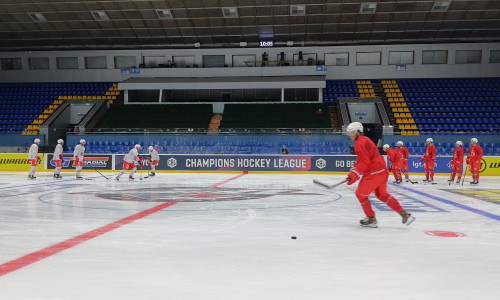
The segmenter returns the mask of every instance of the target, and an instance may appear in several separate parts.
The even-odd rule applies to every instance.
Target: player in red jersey
[[[401,215],[403,224],[409,225],[416,219],[411,214],[405,211],[397,200],[386,191],[389,174],[384,158],[379,154],[379,150],[373,142],[363,134],[363,125],[358,122],[353,122],[347,126],[347,132],[350,138],[355,142],[354,147],[357,157],[356,163],[347,177],[348,185],[352,185],[364,174],[359,183],[356,191],[356,195],[366,216],[363,220],[360,221],[360,225],[366,227],[377,227],[377,221],[368,196],[374,191],[377,198],[388,205],[392,209]]]
[[[423,162],[425,161],[425,165],[424,169],[426,177],[427,178],[423,181],[432,182],[434,181],[434,170],[436,158],[436,148],[433,144],[433,139],[429,137],[426,141],[427,145],[426,152],[420,161]]]
[[[451,176],[448,182],[452,183],[453,182],[456,175],[458,172],[458,178],[456,183],[460,183],[460,182],[462,175],[463,166],[464,154],[463,144],[461,140],[456,142],[456,147],[454,151],[454,155],[450,163],[452,164]]]
[[[408,165],[409,151],[406,147],[403,146],[403,142],[402,141],[398,141],[397,144],[398,148],[395,150],[397,150],[402,154],[403,158],[402,170],[405,175],[406,182],[409,182],[409,169]]]
[[[388,159],[390,164],[389,169],[393,174],[396,180],[394,183],[400,184],[402,182],[401,169],[403,162],[404,162],[403,157],[400,152],[394,149],[390,148],[390,145],[386,144],[383,146],[383,150],[388,153],[387,154]]]
[[[469,166],[469,168],[471,172],[473,181],[469,183],[475,185],[479,184],[479,172],[480,170],[483,153],[482,147],[479,144],[478,146],[478,142],[477,138],[472,138],[470,142],[471,142],[471,146],[469,148],[467,157],[466,162]]]

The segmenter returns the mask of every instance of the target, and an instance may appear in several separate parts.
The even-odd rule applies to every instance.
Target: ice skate
[[[84,178],[82,177],[77,175],[76,178],[77,180],[81,180]]]
[[[151,176],[155,176],[155,172],[152,172],[148,175]]]
[[[406,178],[406,182],[410,182],[410,179],[408,178]]]
[[[408,226],[409,225],[415,220],[415,217],[411,216],[411,213],[409,213],[404,210],[403,209],[400,213],[400,214],[402,218],[402,223]]]
[[[117,181],[121,180],[120,179],[118,175],[115,179]]]
[[[133,181],[135,178],[131,176],[129,176],[129,181]]]
[[[28,175],[28,179],[31,180],[33,180],[37,178],[33,175]]]
[[[54,174],[53,178],[56,179],[62,179],[62,177],[58,174]]]
[[[450,183],[454,181],[454,179],[452,178],[451,178],[446,181]]]
[[[478,180],[475,180],[469,183],[472,185],[478,185],[479,184]]]
[[[461,183],[461,179],[457,179],[456,183],[459,184]]]
[[[360,220],[360,224],[362,227],[366,227],[377,228],[377,221],[375,217],[366,217],[362,220]]]

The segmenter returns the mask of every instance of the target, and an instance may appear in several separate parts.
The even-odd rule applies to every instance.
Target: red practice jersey
[[[482,147],[477,144],[473,146],[470,146],[468,151],[468,155],[467,157],[475,161],[480,161],[483,155],[483,152]]]
[[[394,149],[390,148],[387,151],[387,155],[391,164],[395,164],[399,162],[399,161],[403,159],[402,153]]]
[[[357,158],[356,163],[352,171],[356,172],[359,175],[364,174],[365,176],[378,174],[383,172],[386,170],[386,166],[384,158],[380,154],[378,149],[376,146],[368,137],[361,135],[355,143],[354,148]]]
[[[405,147],[399,147],[395,149],[397,150],[396,151],[400,152],[403,158],[406,159],[409,157],[409,150]]]
[[[436,148],[435,146],[431,144],[432,145],[428,145],[426,149],[426,153],[424,154],[424,158],[426,161],[430,161],[435,160],[436,156]]]
[[[454,151],[454,155],[452,159],[452,161],[456,163],[461,164],[463,163],[464,153],[464,149],[461,147],[456,147]]]

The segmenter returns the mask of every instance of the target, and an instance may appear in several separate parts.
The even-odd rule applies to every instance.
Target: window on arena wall
[[[455,63],[458,64],[477,64],[481,63],[481,50],[457,50],[456,52],[455,59]]]
[[[392,65],[405,65],[414,64],[414,52],[412,51],[390,51],[389,54],[389,64]]]
[[[21,58],[2,58],[1,60],[0,58],[1,65],[1,69],[4,70],[22,70],[22,62]]]
[[[184,68],[191,67],[195,67],[195,56],[173,56],[172,58],[172,62],[173,62],[175,67],[178,68]]]
[[[116,56],[115,58],[114,56],[115,69],[119,69],[136,68],[136,57],[134,56]]]
[[[205,68],[220,67],[224,67],[225,65],[225,56],[223,55],[203,55],[203,67]]]
[[[349,53],[345,52],[347,53],[325,53],[325,65],[330,66],[348,66],[349,64]]]
[[[356,61],[357,65],[380,65],[381,63],[381,52],[358,52],[356,57]]]
[[[29,69],[32,70],[50,70],[50,66],[49,59],[48,57],[42,57],[38,58],[30,58],[28,59],[29,63]]]
[[[160,94],[160,90],[128,90],[128,102],[131,103],[140,103],[149,102],[158,103],[159,101]]]
[[[427,50],[422,52],[422,64],[446,64],[448,59],[448,51],[446,50]]]
[[[284,92],[284,100],[288,102],[314,102],[318,101],[318,89],[314,88],[297,88],[295,89],[285,89]]]
[[[500,63],[500,50],[491,50],[490,53],[490,57],[489,62],[492,63]]]
[[[232,58],[232,66],[234,67],[238,67],[255,66],[256,56],[257,55],[233,55]]]
[[[57,57],[56,59],[57,65],[57,69],[78,69],[78,58],[76,57]]]
[[[88,69],[107,69],[107,62],[106,57],[102,56],[98,56],[100,57],[85,57],[85,68]]]

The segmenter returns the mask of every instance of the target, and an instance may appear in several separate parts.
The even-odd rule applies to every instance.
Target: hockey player
[[[398,148],[396,150],[400,152],[403,157],[403,159],[402,170],[405,175],[406,182],[409,182],[409,172],[408,174],[409,169],[408,165],[409,151],[406,147],[403,146],[403,142],[402,141],[398,141],[397,144]]]
[[[139,154],[138,152],[142,149],[140,145],[136,144],[133,149],[131,149],[127,155],[125,155],[123,162],[123,167],[122,169],[116,178],[117,182],[120,178],[130,167],[131,172],[130,170],[129,180],[134,180],[133,174],[134,175],[137,169],[136,162],[142,167],[142,158]]]
[[[148,150],[149,150],[150,155],[149,160],[149,162],[148,162],[151,168],[151,173],[148,175],[151,176],[155,176],[155,167],[158,165],[160,158],[157,148],[153,148],[153,146],[149,146]]]
[[[390,164],[389,169],[393,174],[396,180],[394,183],[399,184],[402,182],[401,169],[403,162],[403,157],[400,152],[394,149],[390,148],[390,145],[386,144],[383,146],[383,150],[388,153],[387,154],[389,161]]]
[[[32,180],[36,179],[35,174],[38,163],[41,159],[38,155],[38,147],[40,143],[40,139],[36,138],[38,139],[34,139],[34,143],[30,146],[29,151],[29,156],[28,158],[31,164],[31,167],[29,172],[28,179]]]
[[[351,170],[347,177],[348,185],[352,185],[364,174],[356,190],[356,195],[366,216],[363,220],[360,221],[360,225],[366,227],[377,227],[377,221],[368,196],[373,192],[375,192],[376,197],[386,204],[392,209],[401,215],[403,224],[409,225],[416,219],[411,214],[405,211],[397,200],[386,191],[389,174],[384,158],[379,154],[379,150],[373,142],[363,134],[363,125],[358,122],[353,122],[347,126],[347,132],[349,136],[355,143],[354,147],[357,157],[355,165]]]
[[[76,169],[76,179],[78,180],[82,179],[81,174],[80,176],[83,166],[85,147],[86,141],[83,139],[81,139],[79,144],[75,147],[73,154],[73,158],[74,162],[73,165]]]
[[[454,151],[454,154],[450,163],[452,167],[451,174],[451,178],[447,181],[451,183],[453,182],[457,172],[458,174],[458,178],[456,183],[460,183],[460,182],[462,175],[463,165],[464,153],[463,144],[460,140],[456,142],[456,147]]]
[[[426,179],[423,181],[432,182],[434,181],[434,171],[436,156],[436,148],[433,144],[433,139],[429,137],[426,141],[427,145],[426,149],[426,153],[424,155],[421,159],[420,162],[424,162],[425,160],[424,172],[425,170]]]
[[[54,179],[61,179],[62,177],[60,174],[64,160],[63,155],[63,148],[64,142],[61,138],[56,142],[58,143],[55,148],[53,156],[53,159],[56,166],[55,168],[54,175]]]
[[[473,181],[469,183],[475,185],[479,184],[479,172],[480,170],[483,153],[482,147],[479,144],[478,146],[478,142],[477,138],[472,138],[470,142],[471,142],[471,146],[469,148],[467,157],[466,162],[471,172]]]

